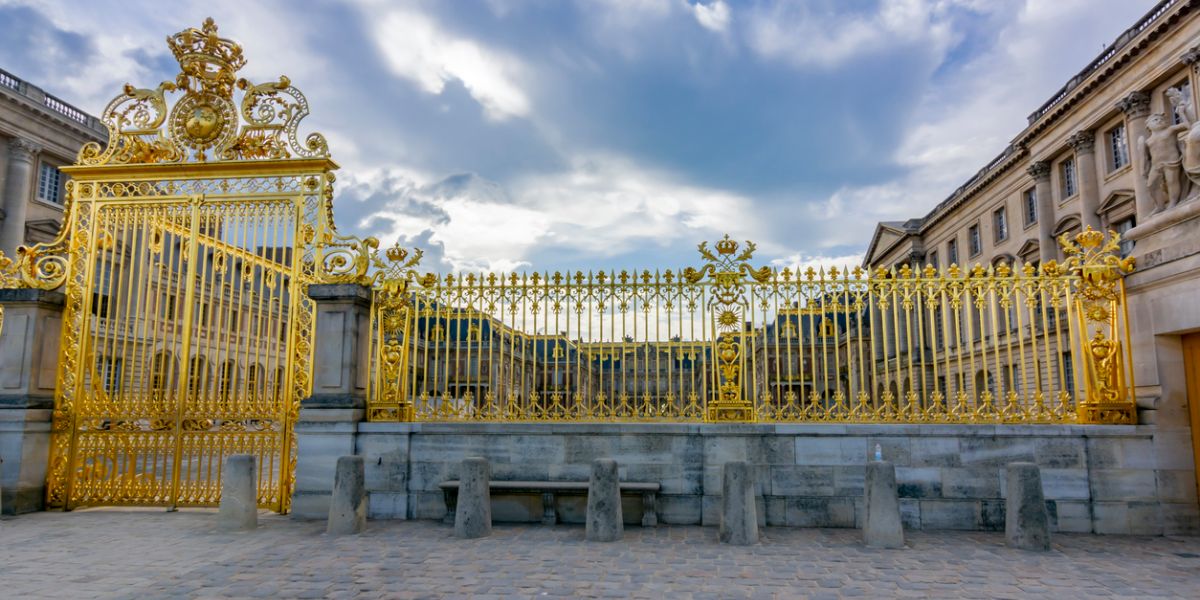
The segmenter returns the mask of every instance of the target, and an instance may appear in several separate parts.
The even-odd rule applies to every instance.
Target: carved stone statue
[[[1192,186],[1191,197],[1200,194],[1200,120],[1193,123],[1188,131],[1179,136],[1183,146],[1183,154],[1182,165],[1185,173]]]
[[[1137,148],[1142,158],[1139,168],[1150,189],[1157,212],[1174,206],[1180,201],[1184,182],[1181,177],[1183,172],[1182,164],[1183,159],[1177,138],[1178,134],[1189,129],[1186,125],[1170,125],[1164,114],[1156,113],[1148,117],[1146,123],[1150,135],[1139,137]]]
[[[1197,122],[1195,107],[1192,101],[1190,84],[1184,84],[1177,88],[1170,88],[1166,91],[1166,95],[1172,107],[1173,114],[1175,115],[1179,123],[1190,127]]]

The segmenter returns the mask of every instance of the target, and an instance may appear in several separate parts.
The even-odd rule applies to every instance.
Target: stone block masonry
[[[895,465],[902,522],[907,529],[1004,530],[1007,463],[1029,461],[1041,467],[1046,505],[1052,531],[1140,534],[1200,534],[1200,523],[1194,487],[1179,484],[1173,470],[1160,468],[1151,426],[760,424],[655,424],[487,423],[453,424],[357,423],[347,440],[364,457],[371,519],[442,519],[446,509],[439,482],[458,477],[458,465],[466,456],[485,456],[492,465],[492,479],[588,480],[593,459],[610,457],[618,462],[621,480],[661,482],[657,515],[665,524],[720,524],[723,464],[745,460],[752,472],[760,525],[855,528],[863,525],[865,466],[879,444],[883,458]],[[562,510],[561,522],[584,523],[584,510]],[[530,501],[529,522],[541,521],[540,500]],[[332,482],[334,461],[329,460],[326,474],[310,473]],[[640,506],[625,506],[625,514],[640,514]]]

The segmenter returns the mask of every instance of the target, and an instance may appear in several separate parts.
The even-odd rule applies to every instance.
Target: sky
[[[340,231],[424,248],[426,270],[562,270],[674,268],[698,265],[697,243],[729,236],[758,243],[757,265],[860,264],[877,222],[922,216],[1005,148],[1026,123],[1027,116],[1152,6],[1153,0],[555,0],[358,1],[260,0],[151,1],[137,0],[0,0],[0,67],[97,116],[126,82],[151,88],[179,72],[164,37],[213,17],[221,35],[242,43],[248,63],[240,74],[257,83],[285,75],[308,97],[312,111],[300,131],[325,133],[340,168],[334,204]]]

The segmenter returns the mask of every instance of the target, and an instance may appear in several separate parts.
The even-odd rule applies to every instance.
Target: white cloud
[[[812,255],[801,253],[797,253],[778,259],[772,260],[770,265],[780,268],[788,267],[797,273],[803,273],[811,267],[814,271],[828,273],[831,268],[835,267],[841,272],[852,271],[856,267],[861,265],[863,260],[863,253],[837,256],[830,256]]]
[[[696,19],[704,28],[717,32],[724,32],[728,30],[731,17],[729,6],[722,0],[717,0],[709,4],[697,3],[691,6]]]
[[[668,174],[649,170],[618,156],[592,155],[576,158],[566,172],[522,177],[507,188],[471,175],[460,175],[420,186],[392,186],[393,198],[364,219],[387,218],[393,225],[383,239],[410,237],[429,230],[429,241],[444,246],[444,260],[456,270],[509,270],[528,265],[551,248],[580,252],[599,259],[620,255],[647,246],[663,246],[680,240],[693,241],[729,233],[740,238],[756,238],[761,229],[750,199],[736,194],[683,184]],[[413,200],[438,208],[438,213],[411,210]]]
[[[375,41],[395,73],[416,83],[427,93],[440,95],[449,81],[458,80],[484,109],[487,116],[494,120],[528,116],[531,109],[530,100],[518,82],[526,71],[517,59],[493,48],[487,48],[470,39],[457,37],[443,30],[426,15],[405,9],[382,9],[385,13],[373,17]]]
[[[747,42],[750,48],[765,58],[781,60],[798,66],[835,67],[855,58],[880,53],[891,47],[921,42],[940,55],[951,39],[951,29],[940,17],[939,3],[932,0],[888,0],[881,3],[879,11],[861,14],[838,12],[816,12],[809,4],[779,3],[752,11],[747,15]]]

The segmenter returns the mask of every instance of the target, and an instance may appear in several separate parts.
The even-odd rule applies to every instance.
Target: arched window
[[[207,360],[202,356],[198,355],[193,357],[189,368],[188,391],[192,396],[203,394],[208,380],[208,371]]]
[[[286,376],[285,378],[285,371],[284,367],[277,367],[275,374],[273,390],[275,398],[278,400],[282,398]]]
[[[247,367],[246,379],[247,383],[247,389],[251,398],[256,399],[262,392],[261,386],[262,384],[262,366],[255,364]]]
[[[150,378],[150,395],[152,403],[160,410],[166,410],[166,399],[172,396],[177,384],[178,368],[173,355],[168,351],[157,352],[152,360]]]
[[[237,384],[237,365],[232,361],[226,361],[222,366],[220,374],[219,389],[218,388],[219,398],[223,401],[227,401],[233,396],[235,388]]]
[[[989,371],[981,370],[976,374],[975,381],[976,394],[980,396],[986,391],[994,398],[996,397],[996,382],[994,377]]]

